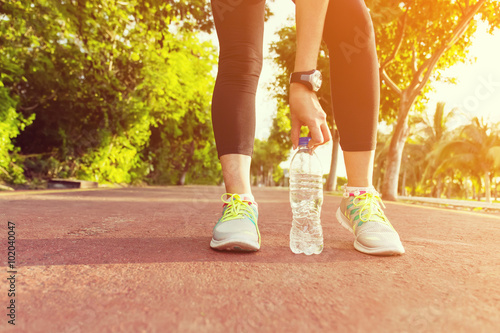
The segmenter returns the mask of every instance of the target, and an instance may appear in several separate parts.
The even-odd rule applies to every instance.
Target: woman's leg
[[[363,187],[372,186],[373,160],[376,143],[379,103],[379,75],[374,32],[370,16],[363,0],[330,0],[324,27],[324,37],[330,52],[330,71],[333,107],[335,120],[340,136],[340,143],[343,150],[349,186]]]
[[[340,141],[344,154],[348,183],[336,214],[338,221],[355,235],[354,247],[361,252],[373,255],[397,255],[405,252],[399,236],[383,212],[379,195],[372,187],[373,163],[377,129],[379,102],[379,76],[374,33],[370,17],[363,0],[330,0],[324,30],[324,38],[328,45],[330,53],[332,95],[335,120],[340,134]]]
[[[212,0],[212,7],[220,48],[218,73],[212,101],[212,120],[218,153],[221,163],[227,193],[231,194],[228,198],[223,199],[224,205],[222,216],[214,227],[210,247],[221,250],[255,251],[260,249],[260,235],[257,222],[258,216],[257,206],[251,194],[250,179],[250,166],[255,134],[255,95],[262,66],[263,32],[264,22],[265,0]]]
[[[250,166],[255,134],[255,96],[262,65],[262,58],[265,0],[212,0],[212,8],[220,46],[219,67],[212,102],[212,119],[217,148],[221,163],[227,192],[232,193],[251,193],[250,184]]]

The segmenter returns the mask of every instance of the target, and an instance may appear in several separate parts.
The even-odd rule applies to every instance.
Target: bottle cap
[[[308,146],[308,144],[311,139],[310,137],[300,137],[299,140],[299,146]]]

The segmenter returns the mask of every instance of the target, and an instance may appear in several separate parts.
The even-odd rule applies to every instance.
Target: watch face
[[[314,91],[318,91],[320,89],[322,82],[322,76],[320,71],[316,70],[311,76],[311,82]]]

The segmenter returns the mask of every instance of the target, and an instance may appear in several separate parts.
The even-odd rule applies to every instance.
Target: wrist
[[[294,72],[303,72],[311,70],[312,68],[316,68],[317,67],[317,63],[315,62],[310,62],[298,63],[296,62],[294,66]]]
[[[295,82],[290,84],[290,92],[310,92],[308,93],[315,92],[313,91],[303,84],[298,82]]]
[[[310,90],[316,92],[320,89],[322,82],[322,76],[320,72],[315,69],[299,72],[295,72],[290,75],[290,84],[294,83],[298,83],[306,87]]]

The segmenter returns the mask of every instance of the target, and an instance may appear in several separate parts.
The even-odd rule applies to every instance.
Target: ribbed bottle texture
[[[299,148],[292,160],[290,168],[290,200],[293,216],[292,226],[290,234],[290,247],[293,253],[297,254],[302,253],[308,255],[321,253],[323,248],[323,235],[320,217],[323,198],[322,168],[319,159],[316,154],[306,147],[311,138],[300,138]]]

